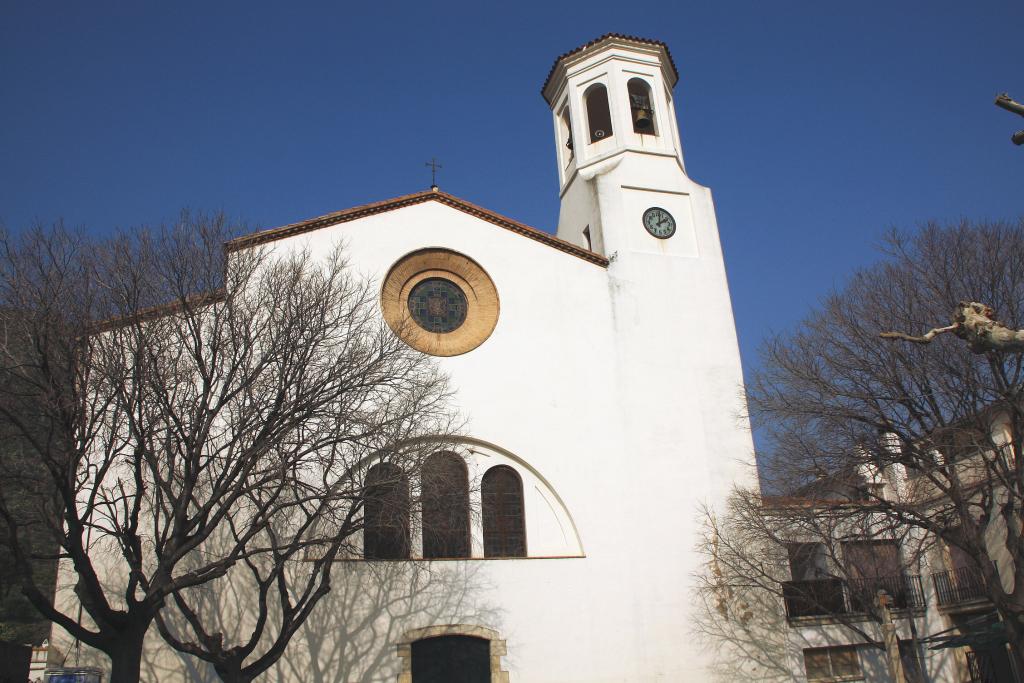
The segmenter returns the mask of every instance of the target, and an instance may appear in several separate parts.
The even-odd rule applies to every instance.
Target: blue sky
[[[1024,57],[1021,53],[1022,2],[653,2],[507,3],[17,2],[2,0],[0,12],[0,220],[12,229],[60,218],[98,232],[173,219],[180,208],[224,211],[258,229],[427,188],[431,156],[440,159],[442,189],[540,228],[553,231],[557,217],[557,180],[550,118],[538,90],[555,56],[610,30],[667,41],[682,76],[675,93],[688,172],[714,192],[745,365],[755,365],[757,344],[770,330],[784,331],[855,268],[875,261],[877,237],[889,226],[911,227],[924,220],[994,219],[1024,216],[1024,151],[1008,141],[1024,120],[993,107],[994,96],[1004,90],[1024,102]]]

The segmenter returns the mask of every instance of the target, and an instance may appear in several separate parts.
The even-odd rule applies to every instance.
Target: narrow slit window
[[[561,112],[560,116],[562,139],[568,152],[567,158],[571,160],[573,156],[573,143],[571,121],[568,107],[564,107]]]
[[[594,85],[585,93],[585,98],[590,137],[590,142],[594,143],[613,135],[610,110],[608,96],[606,87],[602,85]]]

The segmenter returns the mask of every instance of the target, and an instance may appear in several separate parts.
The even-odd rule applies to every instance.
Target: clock
[[[676,224],[672,215],[665,209],[658,207],[651,207],[645,211],[642,218],[642,222],[649,234],[658,239],[668,239],[674,235],[676,228]]]

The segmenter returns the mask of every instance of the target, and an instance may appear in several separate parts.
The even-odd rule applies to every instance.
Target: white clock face
[[[675,233],[676,225],[674,218],[668,211],[659,207],[651,207],[644,212],[642,220],[644,226],[649,233],[653,236],[660,239],[668,239]]]

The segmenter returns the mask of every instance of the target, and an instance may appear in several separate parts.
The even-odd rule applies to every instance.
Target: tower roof
[[[614,42],[639,44],[649,46],[654,46],[663,50],[666,56],[671,75],[670,86],[674,86],[678,79],[678,71],[675,65],[667,44],[663,41],[615,33],[607,33],[556,57],[554,62],[541,88],[541,93],[547,101],[548,97],[546,92],[551,81],[561,64],[568,58],[595,47]]]

